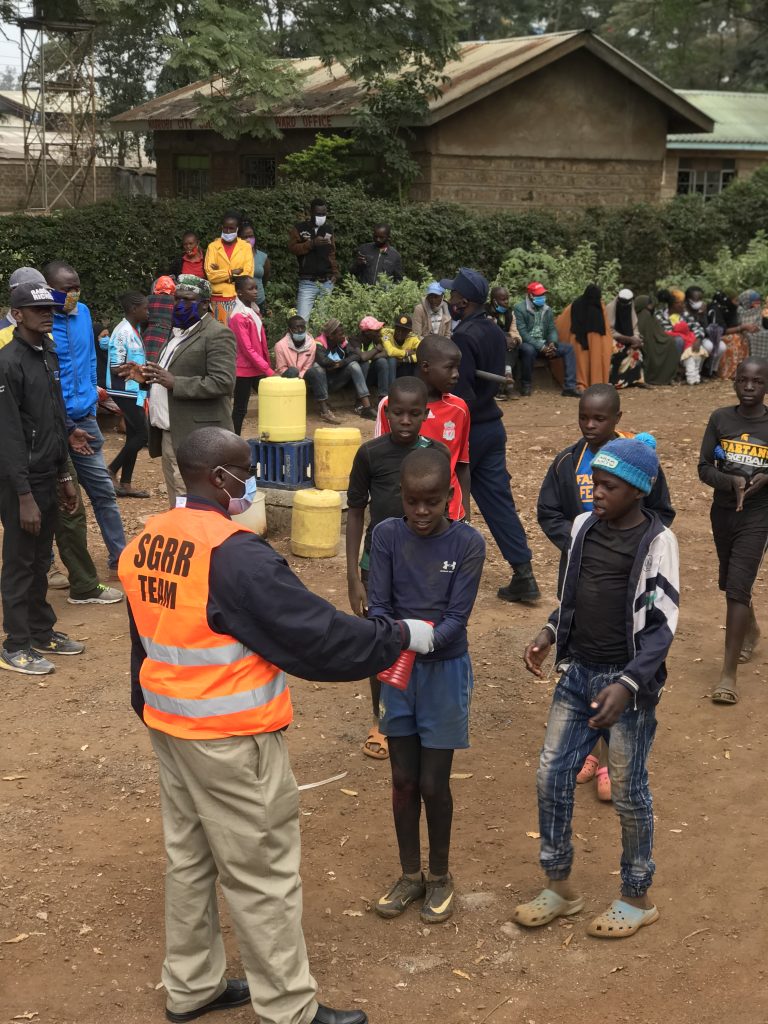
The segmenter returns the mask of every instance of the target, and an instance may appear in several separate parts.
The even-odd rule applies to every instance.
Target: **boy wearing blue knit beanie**
[[[570,880],[573,857],[571,832],[576,776],[598,733],[609,739],[608,765],[614,802],[622,828],[621,897],[589,924],[587,932],[596,937],[623,938],[654,922],[660,916],[648,896],[655,868],[652,857],[653,812],[646,765],[656,729],[655,708],[666,678],[665,660],[677,625],[679,598],[679,564],[676,538],[653,511],[642,506],[660,471],[653,436],[641,433],[635,438],[618,438],[604,445],[592,461],[593,509],[574,520],[560,605],[523,656],[527,669],[539,678],[552,643],[556,645],[556,668],[562,673],[554,693],[537,778],[541,841],[540,862],[548,881],[539,896],[515,909],[514,921],[531,928],[580,912],[585,903]]]

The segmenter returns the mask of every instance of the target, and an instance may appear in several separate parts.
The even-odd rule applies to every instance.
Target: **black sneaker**
[[[532,393],[532,389],[531,385],[522,384],[520,388],[520,393],[522,397],[530,397]]]
[[[535,604],[539,601],[541,594],[530,564],[516,569],[508,586],[500,588],[497,592],[498,598],[513,603]]]
[[[377,415],[372,407],[364,407],[361,405],[355,407],[355,413],[362,418],[373,421],[377,420]]]
[[[561,397],[581,398],[582,392],[576,388],[566,388],[561,391]]]
[[[426,885],[426,896],[420,912],[421,919],[428,924],[441,923],[447,920],[454,914],[454,887],[452,877],[448,875],[443,878],[436,880],[427,880]]]
[[[9,670],[24,674],[38,676],[50,674],[55,671],[54,665],[31,649],[24,649],[12,652],[3,649],[0,653],[0,668]]]
[[[410,879],[404,874],[394,884],[385,895],[378,900],[374,907],[377,914],[384,918],[393,918],[401,915],[412,902],[425,896],[426,889],[423,874],[419,880]]]
[[[83,653],[86,646],[82,643],[71,639],[65,634],[54,630],[48,642],[41,644],[33,641],[32,651],[41,656],[48,655],[78,655]]]

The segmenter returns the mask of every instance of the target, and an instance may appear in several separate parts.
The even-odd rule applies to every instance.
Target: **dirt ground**
[[[347,771],[344,781],[302,793],[304,922],[310,957],[323,1000],[333,1006],[363,1006],[374,1024],[390,1022],[526,1024],[570,1024],[578,1013],[632,1024],[707,1024],[737,1018],[744,1024],[767,1022],[765,875],[768,643],[742,674],[742,702],[735,707],[714,707],[706,697],[718,677],[725,619],[708,519],[709,495],[695,474],[699,441],[710,410],[731,400],[729,384],[712,384],[624,394],[624,426],[655,431],[678,516],[675,526],[681,549],[682,611],[651,764],[657,823],[655,897],[662,919],[631,939],[615,943],[587,938],[585,923],[618,893],[619,829],[612,807],[598,803],[593,786],[578,789],[576,877],[588,900],[584,914],[533,933],[510,924],[514,904],[536,892],[540,881],[537,859],[535,769],[554,680],[538,681],[524,672],[520,654],[553,606],[558,554],[537,528],[534,511],[538,487],[551,457],[577,437],[576,404],[547,390],[504,406],[515,495],[530,537],[544,598],[538,610],[504,605],[495,596],[508,571],[492,542],[469,634],[476,678],[471,749],[456,756],[455,809],[452,867],[461,899],[452,923],[425,929],[414,909],[393,923],[377,919],[369,904],[399,871],[389,802],[389,764],[370,761],[359,752],[370,714],[367,685],[294,683],[295,725],[288,734],[295,774],[301,784]],[[48,1024],[135,1024],[164,1019],[159,979],[163,950],[163,855],[156,772],[146,732],[130,710],[125,606],[76,608],[52,593],[62,628],[88,644],[84,658],[62,659],[55,674],[36,683],[8,673],[2,677],[5,726],[0,748],[0,1021],[27,1020]],[[309,586],[346,610],[344,558],[314,563],[286,555]],[[152,500],[120,502],[129,536],[139,529],[141,517],[165,505],[158,465],[141,455],[135,481],[152,486]],[[230,974],[238,975],[238,948],[227,926]],[[765,572],[755,593],[759,618],[766,605]],[[105,567],[101,537],[91,521],[92,548]],[[234,1024],[254,1019],[247,1007],[226,1016]],[[286,536],[270,537],[278,550],[288,553]],[[110,433],[106,449],[115,451],[123,439]]]

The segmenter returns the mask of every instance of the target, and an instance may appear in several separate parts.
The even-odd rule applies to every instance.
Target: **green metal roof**
[[[756,93],[698,90],[676,90],[681,97],[697,107],[715,121],[713,133],[668,134],[668,149],[718,149],[768,151],[768,93]]]

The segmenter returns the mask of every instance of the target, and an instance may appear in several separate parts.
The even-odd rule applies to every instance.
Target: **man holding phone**
[[[297,258],[299,266],[299,280],[297,298],[297,314],[308,322],[317,296],[322,292],[331,293],[338,275],[334,230],[327,218],[327,204],[324,199],[316,198],[311,201],[309,219],[297,223],[290,229],[288,248]]]

